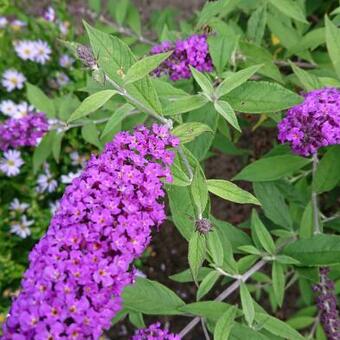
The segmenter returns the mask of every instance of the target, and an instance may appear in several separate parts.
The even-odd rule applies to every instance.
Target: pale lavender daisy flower
[[[16,19],[17,20],[13,20],[10,24],[10,27],[15,31],[20,31],[22,28],[27,26],[27,23],[23,21]]]
[[[2,100],[0,103],[0,112],[5,115],[10,117],[14,117],[16,115],[17,111],[17,105],[11,100]]]
[[[3,29],[7,26],[8,22],[7,18],[3,16],[0,16],[0,29]]]
[[[49,166],[45,166],[45,171],[44,173],[39,175],[37,181],[37,191],[40,193],[46,192],[51,193],[55,191],[58,185],[57,181],[54,178],[49,169]]]
[[[63,72],[58,72],[57,77],[56,75],[56,80],[57,84],[61,87],[66,86],[70,81],[69,77]]]
[[[66,175],[62,175],[61,178],[61,182],[65,184],[70,184],[73,180],[74,179],[80,176],[81,172],[81,170],[76,171],[78,172],[70,172]]]
[[[43,17],[46,21],[53,22],[54,22],[56,18],[56,14],[54,8],[50,6],[45,10],[45,12],[43,13]]]
[[[5,152],[4,151],[4,156],[0,161],[0,170],[9,177],[18,175],[20,172],[20,168],[24,163],[23,159],[21,158],[21,154],[19,151],[15,150],[9,150]]]
[[[27,219],[26,215],[23,215],[20,220],[20,221],[15,222],[12,224],[11,225],[10,231],[15,234],[24,239],[31,235],[31,231],[29,227],[35,222],[32,220],[27,220]]]
[[[1,82],[3,87],[5,87],[8,92],[11,92],[16,89],[22,89],[26,80],[25,76],[20,72],[14,69],[7,69],[3,74]]]
[[[59,65],[64,68],[70,68],[74,62],[74,59],[70,56],[66,54],[64,54],[60,56],[59,61]]]
[[[14,198],[11,202],[9,208],[10,210],[21,213],[25,212],[29,207],[29,205],[28,203],[24,203],[20,202],[18,198]]]
[[[29,40],[20,40],[22,41],[17,41],[13,43],[15,51],[19,58],[23,59],[21,60],[26,60],[35,61],[36,50],[34,42]]]
[[[50,47],[46,41],[38,40],[34,42],[35,46],[35,54],[34,61],[38,62],[36,63],[45,64],[50,58],[51,52],[52,52]]]

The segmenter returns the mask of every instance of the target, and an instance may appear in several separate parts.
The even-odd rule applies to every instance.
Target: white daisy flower
[[[0,170],[8,176],[15,176],[19,174],[20,172],[20,168],[24,163],[23,159],[21,158],[21,154],[19,151],[15,150],[9,150],[5,152],[4,151],[4,156],[0,161]]]
[[[60,205],[60,201],[56,201],[54,202],[50,202],[49,205],[51,214],[54,215],[59,207]]]
[[[59,28],[60,31],[63,36],[66,36],[68,34],[70,23],[66,21],[65,22],[61,22],[61,20],[58,24]]]
[[[70,56],[66,54],[64,54],[60,56],[59,61],[59,65],[64,68],[70,68],[74,62],[74,59]]]
[[[10,92],[14,90],[15,89],[22,89],[26,80],[25,76],[20,72],[14,69],[7,69],[3,74],[1,82],[8,92]]]
[[[68,184],[72,182],[75,178],[79,177],[79,176],[81,172],[81,170],[80,170],[76,172],[70,172],[66,175],[62,175],[61,178],[61,182],[65,184]]]
[[[54,179],[50,171],[48,166],[45,166],[45,173],[39,175],[37,181],[37,191],[40,193],[46,192],[51,193],[55,191],[58,185],[57,181]]]
[[[19,58],[26,60],[34,61],[35,60],[36,50],[34,42],[29,40],[23,40],[21,41],[16,41],[14,44],[14,48]]]
[[[5,115],[10,117],[14,117],[16,115],[17,111],[17,105],[11,100],[4,100],[0,102],[0,111]]]
[[[34,42],[35,48],[35,52],[34,61],[38,62],[36,63],[44,64],[50,59],[51,49],[47,43],[47,42],[40,40],[38,40]]]
[[[8,23],[8,21],[6,17],[0,16],[0,29],[4,29],[7,25]]]
[[[13,211],[22,213],[28,209],[29,208],[29,204],[25,203],[21,203],[18,198],[14,198],[10,204],[9,209]]]
[[[24,214],[21,218],[20,222],[16,222],[12,224],[10,229],[11,233],[13,233],[24,239],[31,234],[31,231],[29,227],[35,222],[32,220],[27,220],[27,218]]]
[[[25,116],[29,113],[34,111],[34,107],[33,106],[28,104],[27,102],[23,101],[16,106],[17,107],[17,111],[13,118],[19,119],[24,117]]]

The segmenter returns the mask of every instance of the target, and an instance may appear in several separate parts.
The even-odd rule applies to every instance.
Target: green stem
[[[314,231],[314,235],[321,234],[322,232],[320,224],[319,216],[318,199],[317,193],[312,189],[312,203],[313,213]],[[316,174],[318,163],[318,158],[317,153],[313,155],[313,160],[312,173],[313,181],[314,181]],[[313,182],[312,185],[313,187]]]

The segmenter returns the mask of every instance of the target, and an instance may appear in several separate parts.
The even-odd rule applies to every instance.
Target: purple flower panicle
[[[314,90],[304,95],[305,99],[304,102],[289,109],[285,118],[278,124],[279,132],[278,138],[283,143],[287,142],[291,145],[293,152],[303,156],[308,156],[316,153],[319,148],[330,145],[340,144],[340,90],[335,88],[326,88],[318,90]]]
[[[0,150],[5,151],[9,148],[15,148],[27,146],[33,146],[37,145],[39,139],[47,132],[48,128],[48,123],[46,117],[44,113],[30,113],[19,119],[12,118],[8,119],[1,124],[0,125]]]
[[[161,325],[158,321],[157,323],[151,324],[148,328],[142,329],[137,330],[133,336],[132,336],[131,340],[178,340],[182,339],[178,335],[171,333],[167,330],[161,328]]]
[[[320,268],[320,283],[313,286],[313,290],[318,293],[316,300],[317,304],[320,314],[320,320],[323,326],[329,340],[336,340],[340,339],[340,322],[336,305],[337,305],[337,301],[336,296],[334,292],[334,283],[328,276],[329,272],[329,268],[325,267]]]
[[[142,126],[137,128],[133,134],[121,132],[108,144],[100,156],[92,156],[83,172],[66,190],[61,200],[59,208],[53,218],[46,234],[35,247],[29,257],[30,265],[23,278],[21,293],[13,303],[3,329],[3,340],[16,339],[34,340],[59,339],[98,339],[104,330],[111,326],[111,320],[121,308],[121,294],[124,287],[134,281],[134,271],[130,268],[133,261],[143,253],[151,238],[151,227],[158,226],[165,218],[165,209],[161,200],[164,195],[162,179],[171,180],[170,166],[174,158],[174,153],[166,148],[178,146],[178,140],[170,135],[166,127],[155,125],[150,130]]]
[[[191,66],[202,72],[211,72],[213,69],[212,61],[209,53],[209,49],[206,37],[205,35],[193,35],[184,40],[179,40],[173,43],[174,42],[165,41],[158,45],[154,46],[151,50],[151,54],[157,54],[169,51],[173,51],[172,55],[163,62],[154,72],[155,76],[160,76],[164,74],[168,74],[171,80],[187,79],[191,77],[190,65]]]

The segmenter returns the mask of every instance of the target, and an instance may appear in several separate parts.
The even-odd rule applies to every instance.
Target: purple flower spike
[[[29,257],[30,265],[23,278],[21,293],[13,303],[3,329],[2,340],[17,339],[33,340],[60,339],[98,339],[104,330],[111,326],[111,320],[121,308],[121,293],[125,286],[133,282],[135,273],[131,266],[132,262],[141,255],[150,242],[152,227],[159,226],[165,218],[164,204],[160,201],[164,195],[162,178],[171,180],[170,166],[174,158],[174,153],[166,148],[178,146],[178,140],[169,134],[168,128],[155,125],[150,130],[143,126],[139,127],[131,134],[124,132],[117,134],[113,141],[106,145],[104,152],[98,157],[92,156],[83,172],[66,190],[46,234],[31,252]]]
[[[304,102],[288,110],[286,117],[278,124],[279,132],[278,139],[283,143],[288,142],[291,146],[294,153],[304,156],[308,156],[316,153],[319,148],[330,145],[340,144],[340,90],[335,88],[326,88],[318,90],[314,90],[304,95],[305,99]]]
[[[158,321],[157,323],[151,324],[148,328],[142,329],[137,330],[131,339],[132,340],[180,340],[182,339],[178,335],[170,333],[167,329],[162,329],[160,324]]]
[[[209,48],[206,37],[205,35],[193,35],[184,40],[179,40],[174,43],[167,41],[155,46],[151,50],[151,54],[157,54],[169,51],[173,51],[172,55],[161,64],[154,72],[155,76],[160,76],[164,74],[168,74],[171,80],[187,79],[191,77],[190,65],[201,72],[211,72],[213,69],[212,61],[209,52]]]
[[[48,128],[48,123],[44,113],[29,113],[23,117],[18,119],[13,118],[7,119],[4,123],[0,124],[0,150],[5,151],[9,148],[15,148],[27,146],[36,146],[39,139],[47,132]]]
[[[336,340],[340,339],[340,322],[336,305],[337,301],[336,296],[334,292],[334,283],[328,276],[329,272],[329,268],[325,267],[320,268],[320,283],[315,285],[312,289],[319,294],[316,299],[317,304],[320,314],[320,320],[323,326],[329,340]]]

